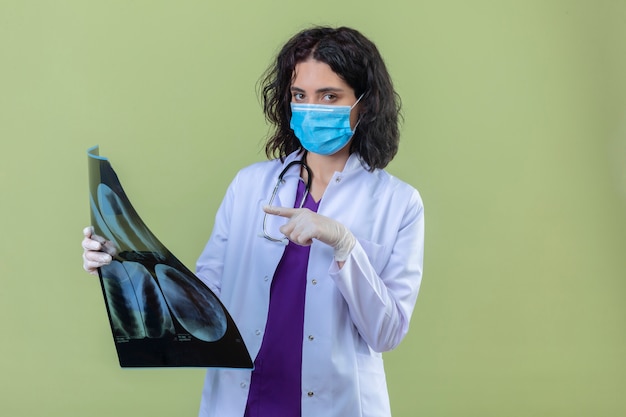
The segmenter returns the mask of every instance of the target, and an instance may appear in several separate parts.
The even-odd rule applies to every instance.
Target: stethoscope
[[[284,183],[283,177],[291,167],[298,165],[302,166],[307,172],[307,179],[302,199],[298,208],[302,208],[310,190],[313,176],[311,169],[306,164],[303,160],[295,160],[286,165],[284,169],[280,173],[277,181],[270,198],[268,205],[272,205],[279,187],[281,183]],[[273,242],[284,242],[287,238],[284,236],[279,239],[273,237],[267,232],[266,223],[268,214],[265,212],[263,220],[263,237]]]

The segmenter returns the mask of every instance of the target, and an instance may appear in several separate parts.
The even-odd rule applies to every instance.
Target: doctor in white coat
[[[415,189],[383,170],[398,150],[400,104],[383,61],[374,44],[357,31],[349,28],[315,27],[299,32],[285,44],[263,79],[263,101],[266,118],[276,126],[265,147],[269,160],[242,169],[232,181],[217,213],[211,236],[197,263],[197,276],[218,295],[235,321],[255,363],[255,370],[208,369],[199,412],[201,417],[319,417],[391,417],[381,352],[395,348],[406,334],[421,282],[423,257],[424,217],[421,197]],[[111,260],[96,236],[86,227],[83,243],[84,268],[92,273]]]

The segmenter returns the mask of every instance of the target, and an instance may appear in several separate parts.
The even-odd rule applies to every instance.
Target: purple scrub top
[[[301,417],[301,384],[303,332],[306,278],[310,246],[302,246],[289,242],[277,267],[271,284],[268,317],[261,347],[254,363],[249,394],[244,417]],[[294,207],[298,207],[305,190],[304,181],[299,181]],[[304,203],[304,207],[316,212],[319,206],[309,194]]]

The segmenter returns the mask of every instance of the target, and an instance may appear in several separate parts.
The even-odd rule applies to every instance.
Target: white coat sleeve
[[[360,335],[374,351],[381,352],[393,349],[399,344],[408,331],[409,323],[417,297],[421,281],[422,273],[424,241],[424,218],[422,202],[416,190],[411,197],[402,216],[400,227],[395,236],[389,259],[381,273],[377,274],[363,247],[358,241],[341,269],[334,262],[330,270],[330,274],[347,304],[351,318]]]
[[[221,281],[224,265],[225,254],[228,242],[232,210],[234,199],[234,185],[237,180],[237,176],[228,188],[225,196],[216,214],[213,229],[210,238],[198,259],[196,265],[196,274],[219,298],[221,290]]]

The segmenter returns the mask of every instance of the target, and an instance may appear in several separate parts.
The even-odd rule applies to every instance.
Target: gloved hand
[[[334,257],[337,262],[344,262],[353,248],[356,242],[354,235],[342,224],[328,217],[316,213],[306,208],[289,208],[273,206],[264,206],[263,210],[268,214],[281,216],[289,219],[287,223],[280,227],[280,232],[284,234],[289,240],[303,246],[311,245],[313,240],[316,239],[334,248]]]
[[[117,253],[117,250],[111,242],[102,237],[95,234],[92,225],[83,229],[84,238],[82,242],[83,251],[83,268],[92,275],[98,275],[97,269],[105,265],[109,264]]]

